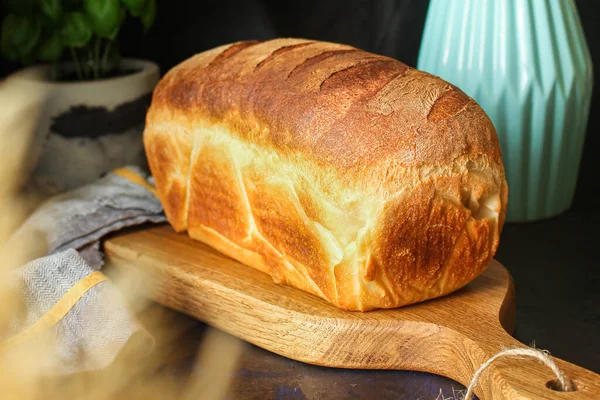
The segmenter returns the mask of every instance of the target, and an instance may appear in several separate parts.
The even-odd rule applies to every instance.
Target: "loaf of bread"
[[[318,296],[343,309],[363,311],[397,307],[445,295],[462,287],[479,275],[495,254],[505,217],[507,189],[498,138],[490,119],[472,99],[444,80],[412,68],[396,60],[340,44],[297,39],[279,39],[261,42],[249,41],[225,45],[194,56],[171,69],[155,88],[143,138],[149,163],[164,210],[173,228],[209,245],[244,264],[271,275],[276,283],[290,285]]]

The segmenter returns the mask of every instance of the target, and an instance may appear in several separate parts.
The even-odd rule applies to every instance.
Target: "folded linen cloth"
[[[81,254],[88,260],[92,267],[99,268],[103,265],[97,242],[107,234],[128,227],[148,222],[165,222],[165,218],[160,201],[152,192],[151,178],[146,177],[139,167],[128,167],[111,172],[101,179],[66,193],[53,197],[41,205],[25,222],[10,240],[26,240],[25,237],[44,236],[47,254],[53,254],[68,249],[82,250]]]
[[[22,242],[34,237],[44,238],[46,247],[35,255],[40,257],[10,271],[9,278],[4,278],[1,285],[3,289],[16,291],[21,296],[25,305],[3,322],[0,332],[0,349],[23,343],[35,336],[48,334],[53,336],[53,348],[40,361],[44,371],[53,374],[66,374],[103,368],[111,363],[131,337],[144,331],[114,285],[99,270],[104,264],[98,241],[108,233],[147,222],[157,223],[166,221],[161,205],[154,193],[151,180],[138,167],[128,167],[110,173],[95,182],[50,199],[44,203],[26,220],[9,241]]]

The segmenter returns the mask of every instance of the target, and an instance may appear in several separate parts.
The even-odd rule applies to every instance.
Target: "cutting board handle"
[[[557,389],[561,386],[556,383],[556,374],[546,365],[536,358],[523,356],[519,357],[512,356],[495,359],[482,373],[475,388],[475,394],[481,399],[570,399],[585,400],[600,399],[600,391],[597,387],[600,383],[600,376],[591,371],[557,358],[550,356],[550,358],[574,387],[574,391],[564,392]],[[496,326],[482,327],[480,335],[476,335],[463,333],[465,342],[471,349],[468,356],[473,362],[472,369],[477,370],[479,366],[500,352],[506,349],[531,349],[508,334],[500,324]],[[472,378],[472,373],[460,378],[460,382],[468,386]]]
[[[470,384],[474,374],[482,365],[500,352],[507,349],[533,349],[510,336],[514,326],[514,288],[510,280],[502,304],[496,312],[495,318],[483,316],[474,324],[471,317],[465,322],[454,313],[443,319],[443,324],[436,323],[432,315],[424,317],[428,322],[420,321],[409,324],[401,324],[397,330],[393,325],[389,327],[387,340],[397,345],[375,345],[363,352],[376,362],[368,362],[375,368],[389,368],[429,372],[448,377],[466,386]],[[574,386],[576,390],[568,392],[558,391],[555,383],[556,375],[549,367],[533,357],[502,357],[495,360],[482,372],[474,389],[475,395],[481,400],[497,400],[533,399],[596,400],[600,399],[600,375],[591,371],[550,355],[550,358]],[[371,327],[366,331],[363,326],[363,336],[368,337],[376,337],[381,335],[378,328]],[[382,365],[377,365],[380,359]]]
[[[311,363],[343,366],[349,368],[389,369],[422,371],[448,377],[464,385],[468,386],[479,367],[498,353],[506,349],[532,349],[514,338],[499,324],[490,324],[483,320],[475,330],[472,324],[460,325],[459,321],[452,328],[446,320],[446,326],[418,321],[386,325],[361,326],[352,332],[352,326],[340,327],[340,332],[346,332],[337,339],[338,343],[342,340],[348,341],[352,336],[360,335],[363,346],[368,342],[368,346],[362,348],[352,343],[336,346],[335,353],[328,352],[318,359],[306,359]],[[530,357],[510,357],[496,359],[480,376],[473,393],[481,400],[554,399],[575,400],[600,400],[600,375],[560,359],[550,356],[565,376],[573,382],[576,391],[562,392],[552,389],[552,382],[556,377],[553,371],[538,360]]]

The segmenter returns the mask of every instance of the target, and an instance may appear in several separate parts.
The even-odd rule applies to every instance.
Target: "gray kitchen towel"
[[[43,334],[53,335],[53,348],[42,356],[40,364],[44,371],[53,374],[66,374],[103,368],[111,363],[133,335],[148,335],[140,325],[115,286],[98,271],[103,263],[98,241],[108,233],[147,222],[157,223],[166,221],[160,202],[147,188],[111,172],[95,182],[50,199],[41,205],[20,227],[11,240],[26,240],[31,237],[43,238],[46,244],[44,254],[22,266],[17,267],[1,282],[0,286],[7,290],[11,289],[21,295],[24,305],[10,315],[9,321],[3,321],[0,337],[0,346],[31,331],[34,325],[55,312],[58,304],[71,289],[78,285],[77,292],[85,279],[102,276],[102,280],[91,285],[84,282],[87,286],[85,291],[60,319],[50,326]],[[135,167],[127,168],[150,183],[151,179],[145,176],[141,170]]]
[[[114,173],[110,173],[97,181],[52,198],[41,205],[25,222],[11,239],[16,241],[35,236],[44,238],[46,247],[43,251],[48,255],[68,249],[87,249],[81,253],[97,269],[103,264],[97,247],[89,247],[107,234],[128,227],[148,222],[158,223],[166,220],[159,200],[146,188]],[[152,184],[151,178],[146,177],[142,170],[137,167],[131,166],[126,168]]]

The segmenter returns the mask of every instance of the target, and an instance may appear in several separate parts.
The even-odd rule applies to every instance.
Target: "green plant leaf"
[[[24,16],[25,15],[31,14],[34,8],[36,0],[3,0],[3,3],[6,9],[11,13]]]
[[[67,13],[65,16],[64,24],[61,30],[61,38],[65,45],[71,47],[83,47],[88,43],[92,36],[92,29],[89,21],[85,14],[75,11],[76,12]]]
[[[35,15],[29,16],[24,16],[13,14],[8,14],[3,21],[1,36],[0,40],[3,54],[7,59],[15,61],[15,57],[23,60],[27,55],[31,54],[34,48],[40,39],[42,28],[39,18]]]
[[[50,21],[55,25],[59,23],[62,17],[63,13],[63,9],[61,0],[39,0],[38,5],[39,3],[39,8],[41,13],[46,19]]]
[[[60,60],[64,50],[64,45],[58,32],[55,32],[54,34],[44,39],[41,44],[38,51],[38,55],[39,59],[49,62],[54,62]]]
[[[93,31],[100,37],[111,39],[111,40],[115,38],[120,28],[122,11],[123,7],[119,2],[119,0],[84,0],[83,3],[86,14],[91,23]]]
[[[122,0],[122,1],[126,6],[130,13],[135,17],[141,17],[141,16],[144,11],[149,0]]]
[[[141,18],[142,24],[145,32],[147,32],[154,23],[156,16],[156,0],[147,0],[146,6],[140,18]]]

